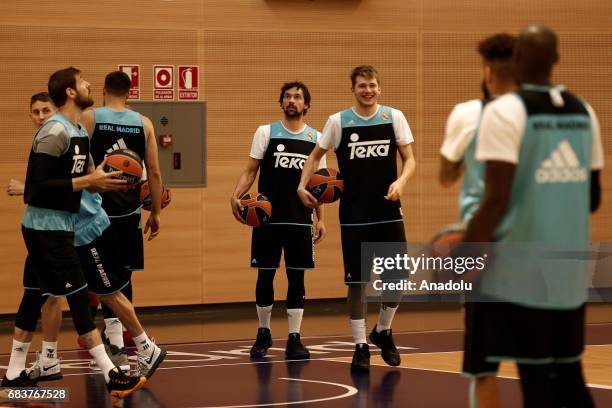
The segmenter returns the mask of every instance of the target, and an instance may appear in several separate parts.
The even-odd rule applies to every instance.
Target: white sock
[[[57,357],[57,342],[49,342],[43,341],[42,344],[41,354],[46,358],[49,359],[56,359]]]
[[[155,348],[152,342],[144,331],[141,334],[133,338],[139,353],[144,354],[148,356],[153,352]]]
[[[19,377],[20,373],[25,369],[26,360],[28,351],[31,343],[23,343],[13,339],[13,341],[9,364],[7,371],[5,375],[7,379],[12,380]]]
[[[386,306],[383,304],[380,309],[379,316],[376,328],[377,333],[380,333],[381,331],[390,329],[393,319],[398,307],[393,308],[393,307]]]
[[[109,381],[109,372],[116,367],[112,362],[107,354],[105,349],[104,344],[100,344],[90,349],[89,348],[89,352],[95,360],[97,365],[101,370],[104,375],[105,381],[107,384]]]
[[[300,329],[303,315],[304,309],[299,309],[287,309],[288,325],[289,330],[288,331],[289,334],[294,333],[300,333]]]
[[[353,336],[355,344],[367,343],[366,336],[366,324],[365,319],[361,319],[353,320],[351,318],[350,322]]]
[[[269,305],[271,306],[259,307],[261,306],[256,306],[257,310],[257,313],[259,321],[259,327],[262,328],[270,328],[270,325],[271,313],[273,305]]]
[[[121,323],[118,318],[111,318],[107,319],[104,319],[105,325],[105,334],[109,340],[111,344],[112,344],[120,348],[120,349],[124,347],[123,334],[123,328]]]

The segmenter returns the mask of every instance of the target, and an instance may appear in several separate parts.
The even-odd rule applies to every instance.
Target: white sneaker
[[[30,379],[37,382],[49,381],[62,379],[63,375],[61,374],[60,359],[58,358],[48,358],[37,352],[36,355],[36,362],[26,371]]]
[[[150,378],[165,358],[167,353],[167,352],[159,347],[153,343],[153,352],[149,355],[142,353],[137,352],[137,370],[136,375],[144,376],[148,379]]]

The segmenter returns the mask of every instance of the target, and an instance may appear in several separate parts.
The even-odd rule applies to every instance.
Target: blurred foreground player
[[[497,99],[486,106],[479,131],[476,152],[476,159],[486,162],[485,191],[481,205],[467,227],[466,242],[524,243],[554,245],[582,248],[589,243],[589,211],[596,211],[600,202],[599,170],[603,167],[603,155],[598,121],[592,107],[560,86],[553,86],[550,82],[553,65],[558,61],[557,36],[546,26],[530,26],[520,33],[514,54],[520,89]],[[593,402],[584,381],[581,360],[584,344],[584,323],[586,282],[580,282],[573,289],[578,300],[576,305],[542,304],[537,307],[519,303],[489,303],[487,308],[486,353],[488,362],[496,363],[504,359],[515,360],[518,365],[525,407],[593,407]],[[483,273],[483,286],[486,279],[493,269]],[[498,291],[508,286],[506,282],[498,284]]]
[[[85,174],[89,167],[89,138],[78,122],[82,111],[93,104],[89,94],[89,83],[82,78],[78,69],[67,68],[56,72],[49,79],[49,94],[60,112],[48,119],[36,133],[29,158],[26,178],[24,200],[27,204],[22,223],[22,230],[29,256],[43,295],[50,296],[65,296],[70,308],[75,328],[102,371],[109,391],[113,400],[121,399],[143,386],[146,381],[146,377],[130,377],[114,366],[109,358],[89,312],[85,281],[77,253],[74,248],[74,229],[73,216],[80,208],[81,190],[86,189],[98,191],[122,188],[125,182],[115,178],[120,172],[105,173],[101,166],[89,174]],[[16,320],[15,335],[8,368],[1,385],[5,387],[36,386],[24,369],[28,349],[33,333],[19,327],[34,327],[41,309],[30,306],[19,308]]]
[[[483,66],[483,87],[484,99],[467,101],[456,105],[447,121],[445,138],[441,148],[440,184],[448,188],[463,174],[463,182],[459,196],[460,216],[463,225],[467,224],[478,208],[484,191],[484,164],[476,160],[475,154],[480,120],[483,107],[492,100],[506,93],[517,89],[516,78],[514,70],[513,54],[516,38],[508,34],[495,34],[481,41],[478,46],[478,51],[482,58]],[[499,406],[495,374],[499,365],[486,362],[484,335],[485,330],[484,309],[489,305],[476,302],[470,302],[468,297],[465,304],[465,329],[463,373],[469,376],[472,382],[470,396],[472,405],[480,407],[495,407]]]
[[[278,102],[284,113],[283,119],[260,127],[256,130],[246,168],[239,179],[230,201],[233,214],[238,221],[244,223],[240,215],[240,199],[250,188],[260,170],[258,191],[272,201],[272,214],[270,222],[262,226],[253,228],[252,241],[251,267],[259,269],[256,287],[256,303],[259,325],[256,341],[250,352],[251,357],[264,357],[272,343],[270,320],[274,297],[273,281],[283,250],[288,284],[286,301],[289,332],[285,353],[288,359],[309,359],[310,353],[300,340],[300,330],[305,301],[304,270],[314,268],[314,251],[313,244],[321,241],[325,233],[322,207],[316,210],[316,221],[313,228],[312,210],[303,206],[295,192],[298,185],[303,164],[318,140],[319,132],[305,123],[304,118],[310,106],[311,97],[307,86],[299,81],[283,84]]]
[[[318,202],[305,188],[322,158],[328,150],[334,148],[344,183],[344,189],[340,204],[340,219],[345,277],[345,282],[348,286],[348,299],[352,332],[356,346],[351,366],[352,371],[369,371],[370,355],[366,337],[366,316],[365,287],[370,277],[361,275],[361,244],[365,242],[406,242],[400,200],[404,186],[415,170],[415,162],[411,146],[413,137],[402,111],[377,104],[381,91],[378,73],[372,66],[358,66],[351,71],[352,90],[355,100],[355,106],[330,116],[317,145],[304,165],[298,190],[298,194],[306,207],[317,208]],[[370,340],[381,348],[383,360],[392,367],[400,364],[400,356],[392,338],[391,325],[399,301],[381,303],[379,318],[370,335]],[[397,175],[397,152],[402,157],[402,175]]]

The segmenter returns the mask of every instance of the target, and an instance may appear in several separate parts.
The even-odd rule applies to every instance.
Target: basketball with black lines
[[[144,181],[141,185],[140,194],[140,198],[143,210],[151,211],[152,201],[150,190],[149,186],[148,181]],[[162,209],[169,205],[171,201],[171,191],[164,185],[162,186],[161,205],[161,209]]]
[[[323,168],[314,173],[308,184],[308,191],[321,203],[331,203],[339,199],[342,194],[344,186],[344,182],[341,178],[340,173],[336,170],[332,168]]]
[[[107,172],[116,171],[121,171],[122,175],[118,178],[126,179],[128,185],[134,185],[140,182],[143,174],[143,167],[142,160],[138,154],[129,149],[118,149],[108,155],[106,165],[104,170]]]
[[[240,202],[242,209],[240,215],[246,224],[255,227],[263,225],[269,221],[272,213],[272,205],[268,198],[261,194],[249,192],[241,197]]]

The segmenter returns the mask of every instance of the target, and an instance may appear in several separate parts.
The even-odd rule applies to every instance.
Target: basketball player
[[[29,377],[35,381],[48,381],[62,379],[60,363],[57,353],[57,347],[58,335],[62,319],[62,306],[59,298],[50,296],[42,296],[31,263],[28,258],[25,265],[23,278],[24,290],[22,304],[28,304],[35,305],[44,302],[41,309],[43,338],[41,352],[38,356],[35,365],[28,371]],[[47,91],[33,94],[30,100],[30,110],[29,117],[36,128],[40,127],[46,119],[56,113],[56,108]],[[19,180],[11,179],[7,191],[9,195],[23,195],[24,189],[24,183]],[[28,327],[29,331],[35,331],[35,327]]]
[[[478,207],[484,191],[484,165],[475,158],[476,141],[482,109],[491,99],[517,89],[512,57],[514,46],[516,41],[515,37],[508,34],[495,34],[481,41],[478,46],[478,51],[482,58],[483,66],[483,92],[486,97],[482,100],[476,99],[461,103],[455,106],[447,121],[445,138],[441,148],[440,183],[446,187],[450,186],[463,174],[463,181],[459,201],[461,222],[466,225]],[[466,327],[465,334],[463,373],[470,377],[473,384],[470,388],[476,392],[470,392],[470,398],[476,398],[472,405],[483,407],[495,407],[499,405],[495,375],[499,364],[486,362],[483,313],[482,308],[488,306],[475,302],[469,302],[469,297],[466,301],[465,323]]]
[[[582,248],[589,242],[589,211],[596,211],[600,202],[599,170],[603,167],[603,154],[597,117],[590,106],[561,86],[552,86],[550,80],[553,66],[558,60],[557,35],[548,28],[543,26],[530,26],[521,32],[514,51],[514,58],[521,87],[517,92],[504,95],[485,107],[476,145],[476,159],[485,162],[485,190],[481,205],[468,225],[465,239],[469,242],[497,241],[501,243],[541,243]],[[526,302],[488,303],[486,345],[487,361],[494,362],[509,359],[518,363],[525,407],[593,407],[593,402],[585,385],[581,364],[584,341],[584,300],[586,289],[583,283],[567,293],[576,303],[555,304],[548,296],[535,307]],[[497,270],[493,268],[484,272],[482,285],[488,284],[488,293],[499,298],[509,281],[496,285],[486,277]]]
[[[285,352],[287,359],[309,359],[310,353],[300,340],[300,330],[305,301],[304,270],[314,268],[313,233],[315,243],[321,242],[325,234],[322,209],[317,209],[313,232],[312,210],[304,207],[295,193],[303,164],[315,145],[320,133],[305,123],[304,118],[310,106],[311,95],[305,84],[297,81],[283,84],[278,102],[284,113],[283,119],[258,128],[255,133],[247,166],[238,181],[230,201],[234,217],[240,222],[245,223],[240,216],[241,207],[239,199],[249,190],[260,170],[258,191],[271,200],[273,210],[270,222],[253,230],[252,237],[251,267],[259,269],[256,287],[256,304],[259,321],[259,327],[256,340],[250,351],[251,357],[264,357],[272,343],[270,320],[274,297],[273,280],[280,261],[281,253],[284,249],[285,264],[288,283],[287,298],[287,311],[289,334]]]
[[[82,121],[91,137],[91,154],[96,165],[100,164],[108,153],[120,149],[130,149],[144,159],[152,198],[151,212],[144,229],[145,234],[150,230],[149,241],[159,235],[161,203],[162,181],[158,158],[157,144],[152,123],[149,118],[127,108],[126,102],[131,83],[129,76],[121,71],[114,71],[105,76],[104,93],[104,107],[98,108],[84,112]],[[140,187],[126,191],[111,191],[102,193],[102,206],[110,219],[120,250],[121,261],[130,282],[122,291],[128,300],[132,301],[131,275],[133,271],[144,269],[143,235],[140,222],[141,216]],[[123,329],[121,323],[112,310],[103,304],[102,306],[105,323],[105,334],[111,344],[124,353]]]
[[[330,116],[317,145],[305,163],[297,193],[306,207],[317,208],[317,201],[305,188],[321,158],[329,149],[334,149],[345,185],[340,204],[340,218],[345,276],[345,282],[348,286],[348,298],[352,331],[356,346],[351,366],[352,371],[369,371],[370,354],[366,338],[366,318],[365,286],[370,276],[361,276],[361,242],[406,242],[400,202],[404,186],[415,170],[415,162],[411,146],[413,139],[408,123],[401,111],[377,103],[381,92],[378,72],[371,66],[364,65],[354,68],[351,73],[352,89],[355,100],[355,106]],[[400,356],[392,337],[391,324],[399,302],[384,302],[381,306],[378,322],[370,334],[370,340],[381,348],[383,360],[392,367],[400,364]],[[402,158],[402,173],[397,177],[397,151]]]
[[[102,371],[112,399],[116,401],[123,398],[143,386],[146,381],[146,377],[130,377],[114,366],[109,358],[89,312],[85,281],[77,253],[74,249],[74,233],[73,214],[79,211],[82,189],[105,190],[123,188],[125,181],[116,178],[121,172],[105,173],[101,165],[94,170],[89,165],[89,139],[78,122],[82,111],[93,104],[89,94],[89,83],[82,78],[78,69],[72,67],[56,71],[49,79],[49,94],[60,112],[48,119],[36,133],[29,159],[26,178],[24,200],[27,204],[22,223],[22,231],[30,260],[43,296],[65,296],[69,305],[75,327]],[[2,381],[2,387],[36,386],[36,382],[30,379],[24,368],[27,354],[41,306],[22,302],[16,318],[15,336],[8,368]]]

